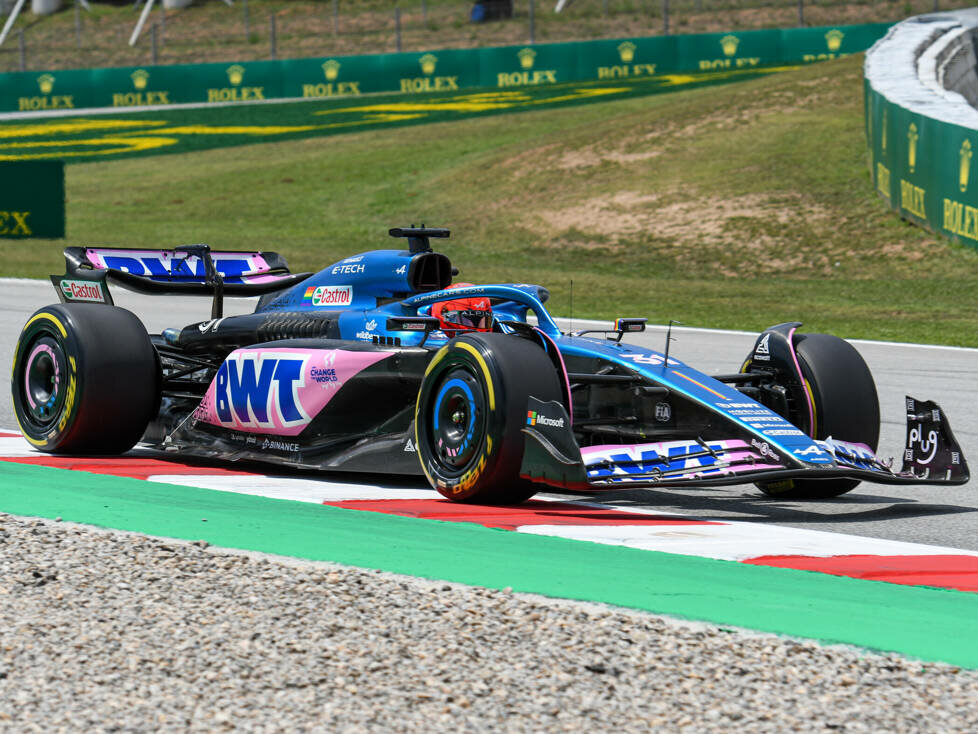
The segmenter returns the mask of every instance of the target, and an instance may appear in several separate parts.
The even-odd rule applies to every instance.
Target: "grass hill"
[[[65,241],[4,244],[3,274],[38,277],[61,271],[60,250],[66,243],[159,246],[205,241],[215,248],[252,247],[280,251],[296,270],[316,269],[350,253],[394,244],[384,236],[388,227],[418,223],[451,227],[454,237],[443,246],[467,281],[537,282],[553,290],[552,311],[568,313],[571,280],[576,317],[646,316],[658,323],[672,318],[691,326],[756,329],[787,320],[804,320],[808,329],[848,336],[978,346],[974,295],[978,289],[978,250],[956,245],[900,220],[877,197],[870,182],[862,117],[861,57],[851,57],[743,83],[586,106],[186,154],[73,165],[67,168],[69,238]]]

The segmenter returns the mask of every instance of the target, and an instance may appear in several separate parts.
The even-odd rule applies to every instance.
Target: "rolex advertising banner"
[[[867,141],[871,156],[871,175],[876,190],[885,201],[905,218],[967,245],[978,248],[978,184],[972,171],[972,161],[978,140],[978,131],[929,118],[892,103],[871,88],[868,81],[864,81],[865,88]]]
[[[512,89],[527,86],[681,73],[731,71],[817,61],[863,51],[884,34],[890,24],[868,25],[637,38],[518,46],[250,62],[6,73],[0,75],[0,112],[23,112],[113,107],[165,106],[169,104],[254,102],[271,99],[352,96],[380,92],[391,93],[448,92],[482,87]]]
[[[0,162],[0,238],[22,239],[35,237],[42,238],[61,238],[65,236],[65,205],[64,164],[60,161],[30,161],[26,162]]]

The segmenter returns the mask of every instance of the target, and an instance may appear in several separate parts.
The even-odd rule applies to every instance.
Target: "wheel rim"
[[[472,373],[465,369],[457,368],[448,372],[438,386],[433,403],[431,423],[432,446],[438,462],[452,473],[461,472],[472,459],[480,447],[484,433],[485,413],[485,394],[480,383]]]
[[[65,365],[66,361],[62,345],[52,337],[46,336],[39,339],[30,347],[25,363],[21,387],[26,418],[42,430],[56,421],[64,404],[67,375]]]

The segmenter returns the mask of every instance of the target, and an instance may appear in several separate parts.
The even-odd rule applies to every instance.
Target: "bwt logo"
[[[220,367],[215,379],[216,394],[215,407],[220,424],[231,427],[249,427],[272,428],[291,427],[308,423],[312,419],[305,412],[299,400],[299,389],[305,386],[305,369],[308,358],[274,353],[275,352],[234,352]]]
[[[564,422],[563,418],[556,418],[558,419],[549,418],[540,414],[535,411],[528,411],[527,418],[527,426],[534,426],[539,425],[563,428]]]
[[[133,257],[106,255],[102,258],[106,268],[114,269],[141,276],[148,276],[154,279],[168,279],[175,277],[204,281],[207,267],[201,258],[191,258],[192,269],[186,260],[171,260],[168,265],[159,256],[141,257]],[[242,283],[242,274],[252,271],[252,266],[247,259],[217,258],[213,258],[215,269],[223,275],[225,283]]]

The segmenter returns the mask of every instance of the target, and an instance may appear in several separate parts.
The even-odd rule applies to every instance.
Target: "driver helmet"
[[[493,317],[490,298],[484,297],[464,298],[439,302],[433,305],[431,309],[432,316],[438,318],[442,329],[449,338],[456,336],[458,332],[471,331],[490,332],[492,329]],[[461,288],[474,286],[470,283],[456,283],[448,288]]]

